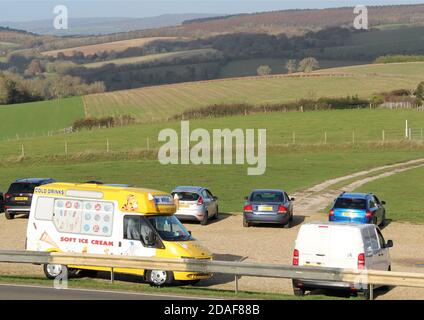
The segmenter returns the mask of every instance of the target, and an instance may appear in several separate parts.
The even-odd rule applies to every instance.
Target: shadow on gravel
[[[293,219],[290,224],[290,228],[293,228],[297,226],[302,224],[305,221],[306,217],[307,216],[299,215],[295,215],[294,214]],[[283,227],[282,225],[276,224],[256,223],[251,225],[251,228],[267,228],[282,229]]]
[[[312,291],[305,295],[313,296],[318,295],[322,295],[326,296],[331,297],[345,298],[356,297],[360,299],[360,295],[354,294],[348,291],[336,290],[317,289]],[[389,286],[383,286],[373,290],[374,299],[378,298],[380,296],[384,295],[393,289],[395,287]]]
[[[224,213],[219,213],[218,219],[209,219],[208,223],[206,226],[221,222],[222,221],[232,216],[232,214]],[[186,225],[200,225],[200,222],[195,221],[191,220],[181,220],[182,223]]]

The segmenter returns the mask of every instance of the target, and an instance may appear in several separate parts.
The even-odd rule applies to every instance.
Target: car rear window
[[[9,188],[8,193],[12,193],[10,194],[17,193],[33,193],[35,188],[35,187],[39,186],[39,184],[29,183],[13,183]]]
[[[199,198],[199,194],[190,192],[175,192],[171,194],[173,195],[174,197],[176,193],[177,194],[179,198],[180,201],[197,201]]]
[[[277,203],[282,202],[284,201],[284,197],[282,193],[280,192],[255,192],[251,194],[250,201],[255,202],[273,202]]]
[[[341,198],[340,198],[338,199],[337,199],[335,204],[334,206],[335,208],[346,209],[354,209],[365,210],[366,208],[366,200],[364,199]]]

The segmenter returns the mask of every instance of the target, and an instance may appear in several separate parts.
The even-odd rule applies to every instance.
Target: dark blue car
[[[384,207],[385,203],[384,201],[380,201],[373,193],[342,193],[335,201],[333,206],[329,214],[329,221],[342,222],[362,223],[363,224],[372,223],[380,226],[385,224],[386,216],[386,212]]]

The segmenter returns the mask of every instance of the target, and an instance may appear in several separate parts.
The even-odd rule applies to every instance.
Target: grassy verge
[[[106,280],[92,279],[70,279],[68,283],[68,287],[74,289],[89,289],[115,291],[123,291],[149,294],[156,295],[171,295],[192,296],[210,298],[235,299],[275,300],[327,300],[342,299],[342,298],[333,296],[313,295],[302,297],[297,297],[292,295],[272,293],[263,293],[244,291],[240,291],[236,294],[234,291],[226,290],[210,289],[194,287],[186,287],[173,286],[161,288],[151,287],[151,285],[140,283],[116,282],[112,284]],[[35,285],[49,287],[53,287],[53,281],[45,279],[40,277],[22,276],[21,277],[0,275],[0,283],[8,284],[31,285]]]
[[[415,223],[424,223],[424,208],[422,198],[423,193],[424,195],[424,186],[422,182],[424,178],[424,168],[417,168],[375,181],[369,183],[359,188],[357,191],[366,192],[371,190],[381,199],[386,201],[387,218],[396,221],[405,221]]]

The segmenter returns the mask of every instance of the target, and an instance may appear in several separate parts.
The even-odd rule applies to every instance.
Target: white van
[[[393,241],[390,240],[386,242],[379,228],[372,224],[360,224],[327,222],[321,223],[317,222],[302,225],[300,229],[297,237],[293,254],[293,265],[298,266],[307,266],[351,269],[355,270],[368,269],[387,271],[391,271],[391,265],[389,253],[389,248],[393,246]],[[354,293],[362,293],[367,297],[369,294],[369,286],[362,284],[356,284],[339,282],[319,281],[308,281],[293,279],[293,287],[295,295],[304,295],[305,291],[319,288],[326,289],[333,289],[348,290]]]

